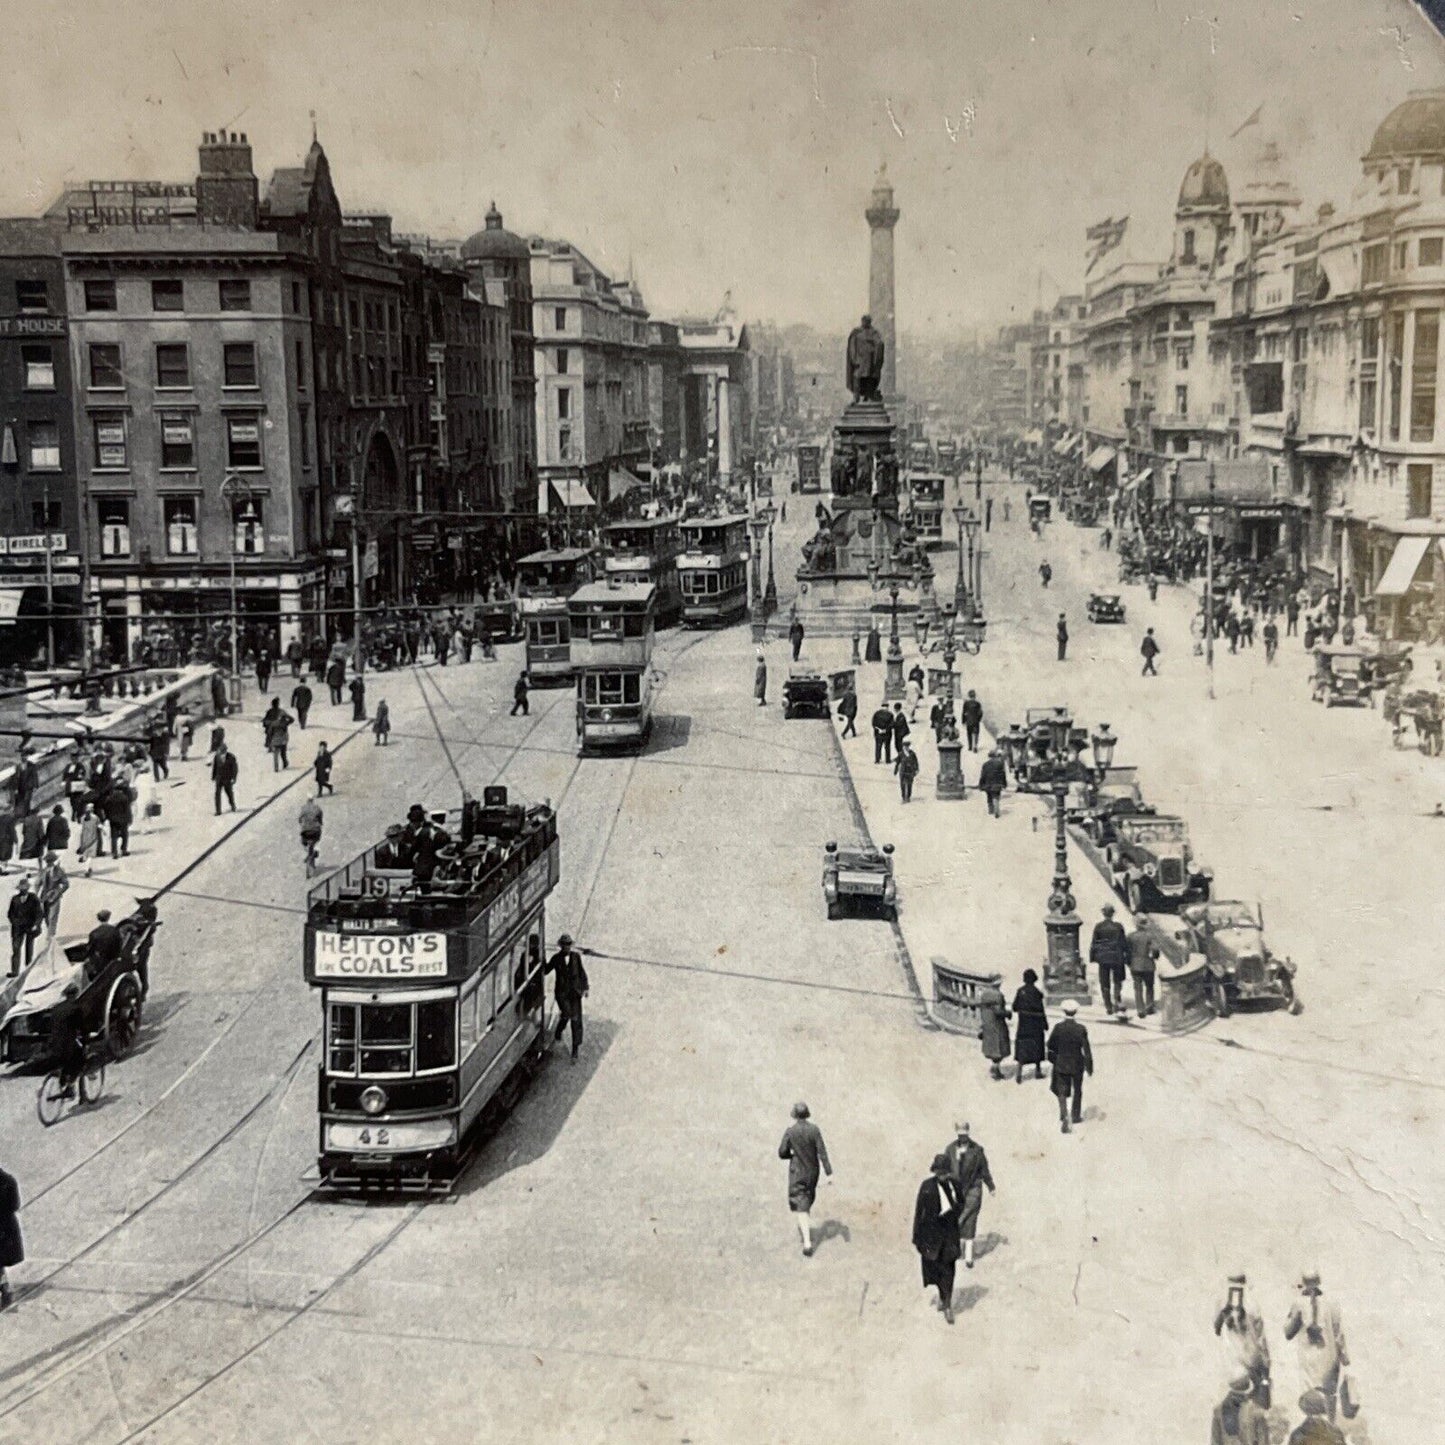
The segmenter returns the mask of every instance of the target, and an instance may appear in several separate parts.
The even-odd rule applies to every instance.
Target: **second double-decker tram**
[[[684,548],[677,560],[684,624],[691,626],[718,625],[742,616],[747,606],[747,566],[750,553],[747,518],[741,514],[716,517],[693,517],[680,522]]]
[[[629,583],[651,582],[656,591],[656,623],[662,627],[678,622],[682,607],[676,559],[682,547],[678,520],[672,516],[655,518],[633,519],[611,523],[603,529],[604,569],[607,578]]]
[[[488,788],[480,805],[473,800],[455,812],[413,816],[310,891],[304,939],[305,980],[321,994],[323,1037],[318,1073],[319,1165],[322,1187],[341,1190],[390,1189],[446,1193],[464,1163],[484,1114],[514,1103],[545,1052],[545,902],[559,879],[559,841],[552,807],[508,804],[506,788]]]
[[[910,474],[908,481],[911,518],[914,530],[924,548],[941,546],[943,541],[943,514],[946,479],[941,472],[916,471]]]
[[[571,681],[572,669],[567,599],[578,587],[594,579],[597,568],[596,556],[591,548],[566,548],[536,552],[518,561],[516,592],[525,630],[526,666],[529,677],[535,685]]]
[[[654,682],[651,662],[655,628],[656,589],[650,582],[626,582],[611,578],[580,588],[568,601],[574,665],[577,681],[577,728],[581,753],[600,747],[640,747],[651,732]]]

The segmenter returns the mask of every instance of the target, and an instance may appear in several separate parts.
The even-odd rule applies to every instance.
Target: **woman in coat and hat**
[[[754,692],[758,706],[766,705],[767,667],[764,654],[759,650],[756,661]]]
[[[920,1256],[924,1288],[936,1287],[938,1292],[937,1308],[941,1308],[948,1324],[955,1322],[952,1305],[956,1263],[960,1255],[959,1228],[959,1199],[948,1156],[939,1153],[933,1160],[929,1177],[920,1184],[916,1198],[912,1241]]]
[[[17,1181],[7,1172],[0,1167],[0,1310],[9,1309],[13,1303],[13,1295],[7,1272],[9,1268],[22,1263],[24,1259],[23,1239],[18,1216],[21,1201]]]
[[[996,1080],[1001,1079],[1000,1061],[1008,1057],[1010,1046],[1008,1023],[1009,1014],[1000,987],[1002,975],[993,974],[984,988],[979,991],[977,999],[980,1015],[982,1053],[990,1062],[990,1078]]]
[[[1025,1065],[1033,1064],[1036,1078],[1042,1078],[1042,1063],[1045,1057],[1045,1042],[1048,1029],[1044,998],[1037,986],[1038,974],[1032,968],[1024,970],[1022,986],[1016,992],[1012,1007],[1016,1022],[1014,1045],[1014,1055],[1016,1062],[1016,1083],[1022,1083]]]

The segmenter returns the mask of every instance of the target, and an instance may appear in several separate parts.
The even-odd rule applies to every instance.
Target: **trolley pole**
[[[1213,528],[1215,493],[1215,466],[1211,460],[1208,469],[1208,495],[1205,616],[1205,646],[1208,675],[1208,695],[1211,700],[1215,698],[1214,675],[1214,619],[1213,596],[1214,558],[1214,532]]]

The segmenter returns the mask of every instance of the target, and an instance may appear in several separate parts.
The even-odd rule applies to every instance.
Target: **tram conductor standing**
[[[553,1038],[559,1041],[565,1028],[570,1024],[571,1034],[571,1060],[575,1063],[583,1038],[583,998],[589,993],[589,981],[580,955],[575,948],[573,938],[564,932],[559,938],[557,950],[547,964],[545,972],[555,974],[555,999],[558,1009],[558,1018]]]

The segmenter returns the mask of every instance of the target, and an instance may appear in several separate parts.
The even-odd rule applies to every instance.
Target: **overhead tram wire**
[[[456,763],[444,732],[441,727],[423,681],[421,668],[412,668],[413,675],[419,693],[426,708],[438,741],[464,800],[469,795],[468,790]]]

